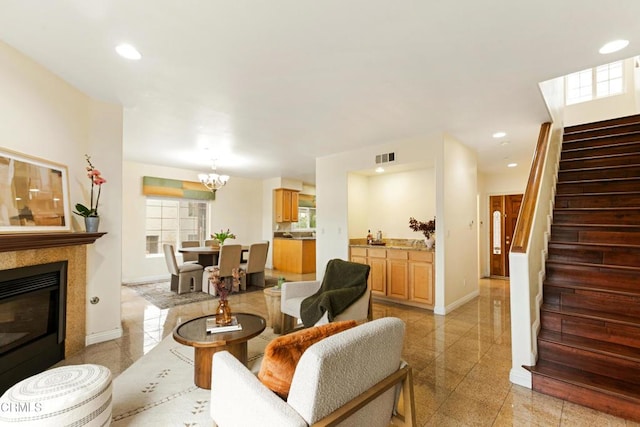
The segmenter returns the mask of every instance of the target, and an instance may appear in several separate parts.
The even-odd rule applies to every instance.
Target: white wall
[[[415,239],[424,240],[424,234],[412,231],[409,227],[409,218],[413,217],[424,222],[434,218],[436,213],[435,182],[435,168],[430,168],[402,172],[376,175],[369,177],[368,182],[367,200],[368,224],[367,228],[371,228],[373,235],[380,229],[384,238]]]
[[[116,338],[121,335],[120,315],[121,229],[122,206],[119,192],[122,157],[122,107],[95,101],[38,64],[4,43],[0,43],[0,116],[0,138],[2,147],[25,154],[63,164],[68,166],[71,207],[77,203],[88,203],[87,191],[90,184],[86,175],[84,153],[91,155],[95,165],[109,182],[104,185],[100,203],[101,223],[100,230],[109,233],[87,247],[87,299],[97,295],[101,301],[94,306],[87,301],[87,343]],[[74,215],[71,223],[74,231],[84,231],[84,227]]]
[[[433,311],[439,314],[446,314],[478,295],[477,209],[477,159],[474,151],[445,133],[443,137],[442,154],[436,165],[437,195],[436,246],[436,302]]]
[[[490,233],[489,218],[489,198],[493,195],[502,195],[523,194],[525,191],[531,164],[522,164],[517,167],[512,169],[506,169],[504,173],[483,174],[479,174],[479,224],[479,251],[480,273],[481,277],[486,277],[490,276],[490,259],[489,254],[490,248],[489,231]]]
[[[348,237],[365,237],[368,225],[356,224],[356,220],[349,221],[354,211],[353,218],[377,218],[378,213],[363,213],[356,200],[363,200],[357,194],[352,201],[351,188],[367,192],[385,189],[378,199],[366,203],[367,211],[388,209],[386,215],[391,218],[381,226],[386,227],[388,236],[397,233],[399,237],[418,238],[408,227],[408,216],[424,216],[424,221],[434,213],[437,217],[436,238],[436,311],[444,314],[477,295],[478,284],[477,237],[477,169],[475,152],[450,137],[437,134],[418,140],[396,142],[333,155],[316,159],[316,179],[318,228],[317,233],[317,270],[321,275],[328,260],[332,258],[348,259]],[[348,173],[375,167],[375,154],[381,152],[395,152],[397,165],[414,165],[419,161],[422,168],[398,174],[387,182],[381,177],[375,179],[365,187],[364,179]],[[388,203],[389,207],[379,207],[389,190],[405,195]],[[427,185],[434,188],[432,196],[427,189]],[[435,197],[435,207],[428,200]],[[353,232],[348,227],[357,228]]]
[[[133,162],[124,162],[122,195],[126,208],[126,220],[123,225],[124,238],[122,251],[123,255],[122,278],[125,283],[165,278],[169,275],[164,259],[161,255],[146,256],[145,235],[146,197],[142,193],[142,176],[150,176],[172,179],[194,181],[196,176],[194,171]],[[210,202],[210,211],[209,232],[229,228],[237,237],[234,243],[249,244],[265,239],[263,216],[263,185],[261,181],[235,177],[231,177],[226,186],[216,192],[216,200]]]
[[[371,228],[369,217],[369,208],[367,200],[369,195],[368,182],[368,177],[364,175],[353,173],[349,173],[347,179],[347,191],[349,195],[347,202],[348,228],[348,239],[366,238],[369,231],[375,235],[375,230]]]

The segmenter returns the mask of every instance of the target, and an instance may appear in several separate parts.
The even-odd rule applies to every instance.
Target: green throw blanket
[[[340,259],[333,259],[328,262],[320,289],[314,294],[304,299],[301,304],[301,319],[306,328],[312,326],[327,312],[329,321],[333,321],[334,317],[342,312],[347,308],[367,291],[367,279],[369,274],[370,266],[363,264],[345,261]]]

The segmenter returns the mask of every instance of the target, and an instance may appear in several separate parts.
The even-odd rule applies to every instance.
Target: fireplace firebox
[[[45,264],[35,265],[0,271],[0,395],[16,382],[43,371],[64,358],[67,269],[67,260]]]

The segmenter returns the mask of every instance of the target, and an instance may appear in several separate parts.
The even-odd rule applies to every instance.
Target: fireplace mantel
[[[0,234],[0,252],[16,251],[57,247],[91,244],[94,243],[97,239],[106,234],[106,232],[89,233],[83,232],[69,232],[67,233],[22,233]]]

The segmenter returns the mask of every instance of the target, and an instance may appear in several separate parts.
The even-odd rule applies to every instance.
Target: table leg
[[[247,341],[220,347],[195,347],[194,362],[194,382],[196,386],[205,389],[211,389],[212,367],[212,358],[215,353],[219,351],[228,351],[246,366],[248,357],[248,352]]]

